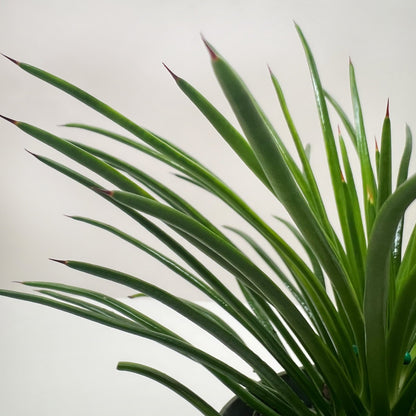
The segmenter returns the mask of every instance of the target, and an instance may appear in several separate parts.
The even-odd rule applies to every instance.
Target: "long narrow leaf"
[[[362,299],[364,290],[364,264],[367,247],[367,243],[364,230],[363,220],[354,177],[349,157],[346,146],[340,131],[339,132],[339,140],[345,177],[342,185],[345,191],[345,197],[347,217],[347,221],[349,228],[350,237],[348,240],[350,244],[347,251],[348,255],[348,259],[352,265],[351,268],[353,272],[350,279],[356,282],[356,291],[360,299]]]
[[[361,105],[359,97],[354,68],[350,60],[349,70],[350,68],[350,80],[352,101],[354,113],[355,128],[357,140],[357,149],[360,162],[362,180],[364,205],[366,217],[367,230],[367,234],[370,235],[375,216],[375,209],[377,201],[377,195],[375,177],[369,155],[365,130]]]
[[[285,262],[291,268],[295,267],[305,273],[307,273],[307,267],[302,263],[300,259],[283,240],[283,239],[261,221],[247,206],[243,204],[241,200],[237,198],[226,189],[226,196],[221,192],[225,189],[209,188],[209,190],[226,201],[233,208],[259,230],[262,234],[282,257]],[[137,146],[134,141],[110,132],[87,126],[74,125],[75,127],[79,127],[98,132],[135,148],[141,151],[141,146]],[[206,183],[203,186],[201,182],[201,186],[205,187]]]
[[[211,288],[197,277],[188,271],[173,260],[163,254],[124,232],[108,224],[88,218],[77,216],[70,216],[73,220],[84,222],[107,231],[119,237],[145,252],[153,257],[186,280],[199,289],[205,294],[209,296],[212,299],[217,299],[219,302],[218,295]]]
[[[311,263],[313,272],[316,277],[324,288],[326,286],[323,273],[319,262],[314,253],[303,237],[295,227],[295,226],[286,220],[277,216],[273,217],[282,223],[289,229],[299,242],[305,251]]]
[[[282,364],[284,368],[289,368],[285,362],[285,351],[279,348],[278,344],[274,343],[270,335],[261,324],[257,321],[253,315],[247,313],[247,310],[229,290],[224,287],[195,257],[191,255],[179,244],[156,226],[135,211],[123,205],[119,204],[110,197],[110,201],[120,208],[136,221],[143,225],[148,230],[155,234],[157,237],[171,248],[202,276],[215,287],[218,292],[223,297],[224,301],[218,304],[223,307],[233,316],[237,319],[261,342],[267,347],[269,352]],[[49,159],[43,157],[37,156],[41,161],[86,186],[95,189],[100,187],[96,184],[78,173],[71,170]],[[108,199],[107,195],[101,193],[102,196]]]
[[[225,238],[221,232],[205,217],[190,204],[174,192],[152,177],[141,170],[130,164],[105,152],[77,142],[71,142],[78,147],[103,160],[110,165],[128,174],[133,178],[139,181],[160,196],[172,206],[191,216],[218,234]]]
[[[371,390],[373,410],[374,416],[385,415],[389,410],[389,403],[385,393],[388,389],[386,344],[387,310],[389,283],[389,260],[392,245],[397,226],[406,209],[416,197],[416,176],[413,176],[401,185],[384,204],[377,217],[368,247],[368,253],[366,267],[366,283],[364,305],[366,328],[367,349],[366,354],[368,368],[369,384]]]
[[[263,167],[272,187],[305,237],[316,253],[334,284],[339,290],[345,305],[352,314],[351,322],[359,339],[362,339],[362,319],[359,306],[346,278],[345,272],[339,262],[337,256],[312,212],[300,192],[277,146],[273,135],[264,120],[256,105],[252,100],[245,87],[231,68],[220,56],[211,54],[213,67],[222,88],[236,115],[245,134]]]
[[[353,123],[351,122],[346,114],[338,102],[326,91],[324,91],[324,95],[334,108],[339,116],[351,139],[354,146],[357,150],[357,139],[356,134]]]
[[[85,298],[90,299],[120,313],[130,319],[149,329],[164,333],[171,336],[177,336],[172,331],[150,318],[141,313],[135,308],[129,306],[123,302],[98,292],[73,286],[50,282],[26,281],[21,283],[27,286],[67,293]]]
[[[344,373],[337,361],[332,358],[330,353],[322,342],[311,329],[309,325],[296,308],[277,286],[244,256],[232,246],[209,231],[190,218],[170,208],[156,202],[128,193],[116,191],[110,193],[112,197],[124,204],[148,213],[176,226],[188,234],[193,235],[206,245],[212,248],[227,261],[231,261],[241,272],[250,277],[247,283],[256,285],[263,294],[279,311],[297,335],[311,355],[318,362],[327,377],[327,382],[332,386],[334,392],[345,400],[350,402],[349,406],[355,407],[360,405],[347,379],[340,383],[340,375]]]
[[[106,163],[67,141],[44,130],[23,122],[15,121],[14,124],[21,130],[62,153],[96,173],[122,189],[148,197],[152,197],[148,193],[126,177]]]
[[[392,189],[392,171],[391,138],[391,129],[389,113],[389,108],[387,104],[387,108],[386,115],[384,121],[382,130],[381,143],[380,153],[379,172],[378,176],[379,178],[378,193],[377,204],[377,209],[379,209],[391,193]]]
[[[396,187],[400,186],[407,178],[408,174],[410,159],[412,151],[412,134],[409,126],[406,126],[406,141],[401,160],[398,174],[397,179]],[[402,218],[399,224],[397,229],[392,251],[392,274],[396,277],[401,263],[402,251],[403,230],[404,222],[404,218]]]
[[[406,282],[404,282],[397,294],[396,306],[393,311],[393,315],[391,318],[391,324],[387,339],[387,349],[389,358],[388,365],[388,377],[390,384],[390,391],[395,394],[400,391],[399,384],[403,382],[402,377],[403,369],[403,358],[408,350],[413,335],[416,327],[416,301],[414,295],[416,288],[416,269],[414,266],[409,273]]]
[[[117,366],[118,370],[131,372],[148,377],[164,385],[181,396],[200,411],[204,416],[221,416],[218,412],[203,399],[181,383],[161,372],[153,368],[140,364],[129,362],[119,362]]]
[[[326,231],[331,237],[334,243],[337,243],[337,238],[328,218],[312,169],[309,162],[308,157],[303,145],[288,108],[284,94],[279,82],[275,75],[270,71],[273,84],[279,100],[282,111],[296,147],[300,159],[302,164],[304,174],[307,179],[309,185],[311,198],[308,201],[310,205],[315,207],[316,215],[321,222]],[[304,191],[305,196],[308,195]]]
[[[155,331],[150,330],[124,321],[115,320],[85,309],[55,300],[31,294],[4,290],[0,290],[0,295],[43,305],[69,313],[122,331],[153,340],[203,365],[212,371],[215,376],[217,373],[222,375],[221,379],[223,382],[230,378],[235,381],[248,388],[250,392],[263,399],[267,402],[274,401],[290,414],[293,415],[297,414],[302,415],[302,413],[294,413],[292,409],[283,401],[270,393],[270,391],[248,377],[240,373],[230,366],[210,355],[177,338]],[[277,412],[276,414],[270,416],[278,416]]]
[[[168,69],[178,86],[185,94],[196,106],[236,153],[241,159],[258,177],[267,187],[270,187],[267,179],[257,159],[250,146],[245,139],[231,124],[209,101],[184,79],[174,74]]]
[[[76,261],[65,261],[64,264],[71,268],[99,277],[110,280],[144,293],[153,298],[158,300],[192,321],[218,339],[226,346],[237,354],[246,361],[261,378],[272,386],[278,386],[279,392],[290,401],[298,402],[301,409],[303,405],[300,400],[282,381],[276,374],[274,370],[257,355],[248,348],[235,336],[205,314],[200,312],[200,309],[192,307],[188,301],[184,301],[165,291],[156,286],[137,278],[121,272],[95,265]]]

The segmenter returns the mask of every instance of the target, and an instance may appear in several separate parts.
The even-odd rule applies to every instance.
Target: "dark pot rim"
[[[235,396],[229,400],[219,413],[223,416],[261,416],[261,415],[244,403],[240,397]]]
[[[261,414],[251,408],[238,396],[235,396],[229,400],[220,412],[222,416],[261,416]],[[296,385],[293,381],[290,376],[285,373],[281,373],[280,376],[295,392],[305,403],[308,407],[312,408],[312,404],[309,399]]]

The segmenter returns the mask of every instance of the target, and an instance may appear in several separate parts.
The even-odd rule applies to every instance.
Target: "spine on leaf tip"
[[[212,60],[215,61],[219,59],[219,57],[217,53],[210,43],[206,40],[202,34],[201,33],[201,37],[209,53]]]
[[[15,125],[18,125],[18,121],[12,119],[2,115],[0,115],[0,117],[9,122]]]
[[[173,78],[176,82],[181,79],[180,78],[180,77],[175,74],[166,64],[162,62],[163,65]]]
[[[49,260],[59,263],[66,265],[68,264],[68,261],[67,260],[63,260],[51,258],[49,258]]]
[[[17,65],[20,65],[20,62],[2,53],[1,52],[2,57],[3,55],[4,57],[12,62]]]

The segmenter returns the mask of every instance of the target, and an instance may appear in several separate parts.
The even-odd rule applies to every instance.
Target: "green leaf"
[[[210,176],[208,177],[209,183],[205,181],[208,179],[204,176],[204,182],[200,182],[199,176],[195,176],[195,174],[183,169],[181,169],[192,176],[192,181],[196,181],[198,184],[216,195],[229,205],[259,231],[282,257],[285,262],[290,268],[295,267],[305,272],[307,268],[293,250],[286,244],[284,240],[269,227],[240,199],[227,188],[220,183],[217,179]],[[122,136],[95,128],[87,126],[81,127],[101,133],[131,146],[141,151],[141,146],[137,146],[135,142]]]
[[[319,281],[325,289],[325,282],[323,273],[319,262],[314,253],[303,237],[296,228],[293,224],[280,217],[274,216],[277,220],[284,224],[292,233],[299,242],[305,251],[312,265],[313,272],[315,276]]]
[[[174,379],[155,369],[144,365],[130,362],[119,362],[117,366],[118,370],[131,372],[148,377],[164,385],[176,393],[184,398],[201,412],[204,416],[221,416],[218,412],[203,399],[188,388]]]
[[[68,293],[90,299],[120,313],[126,317],[149,329],[164,333],[173,336],[177,336],[173,332],[150,318],[139,312],[138,310],[127,305],[123,302],[98,292],[77,287],[51,282],[46,282],[26,281],[21,283],[27,286],[51,290]]]
[[[132,165],[101,150],[76,142],[71,142],[78,147],[95,156],[101,159],[111,166],[126,173],[134,179],[142,183],[175,208],[193,217],[213,231],[225,238],[225,236],[205,217],[198,211],[193,206],[163,184],[141,170]]]
[[[71,216],[72,219],[86,223],[107,231],[119,237],[145,252],[153,257],[183,278],[194,286],[201,290],[205,294],[219,303],[221,298],[218,297],[218,294],[196,276],[188,271],[173,260],[130,235],[108,224],[88,218],[77,216]]]
[[[247,310],[229,290],[192,255],[188,252],[172,238],[138,213],[123,205],[119,204],[113,199],[102,193],[100,193],[106,200],[107,198],[136,221],[143,225],[146,229],[156,235],[158,239],[166,244],[189,264],[195,270],[214,287],[223,300],[220,305],[239,321],[267,348],[270,353],[282,362],[286,369],[285,361],[281,357],[284,352],[279,349],[270,337],[270,335],[255,318],[255,317],[247,312]],[[81,175],[49,159],[43,157],[37,156],[41,161],[86,186],[96,189],[100,186]]]
[[[190,320],[219,340],[232,351],[233,351],[249,364],[265,383],[271,386],[275,386],[281,395],[289,401],[298,402],[299,408],[303,408],[303,404],[293,391],[288,388],[277,375],[274,370],[224,327],[201,311],[198,307],[193,307],[189,301],[184,301],[166,291],[140,279],[124,273],[97,265],[74,261],[65,261],[65,265],[71,268],[102,278],[113,281],[141,292],[163,303]]]
[[[377,209],[379,210],[382,205],[392,192],[392,166],[391,143],[391,129],[389,113],[389,108],[387,104],[387,110],[383,125],[381,139],[380,157],[379,168],[379,184],[378,188]]]
[[[406,140],[400,164],[399,171],[397,178],[397,183],[396,187],[400,186],[407,178],[408,174],[410,159],[412,151],[412,134],[409,126],[406,126]],[[396,277],[401,264],[403,234],[404,218],[402,218],[399,224],[397,229],[392,251],[392,274]]]
[[[196,106],[241,159],[269,189],[270,186],[261,166],[247,141],[215,107],[201,94],[191,85],[183,79],[175,75],[168,69],[171,73],[179,87],[185,94]]]
[[[44,130],[23,122],[17,122],[16,126],[23,131],[28,134],[53,148],[91,170],[121,189],[139,194],[148,197],[152,197],[148,193],[108,164],[80,148],[69,142]]]
[[[353,173],[345,143],[339,131],[339,140],[345,176],[342,186],[344,190],[346,207],[347,221],[349,232],[347,256],[353,272],[350,275],[360,300],[363,298],[364,286],[364,264],[367,248],[367,244],[364,229],[363,219],[361,215],[361,210]]]
[[[231,245],[192,219],[173,209],[151,200],[130,193],[115,191],[110,193],[114,199],[133,208],[143,211],[181,229],[186,233],[198,239],[205,245],[213,250],[227,262],[229,262],[241,272],[246,279],[243,283],[256,287],[268,301],[276,307],[307,350],[325,374],[327,381],[333,388],[334,394],[340,395],[345,403],[350,402],[349,406],[360,406],[358,399],[352,389],[347,378],[340,383],[340,374],[344,380],[343,371],[327,348],[311,329],[309,325],[286,295],[259,269]]]
[[[399,396],[392,409],[392,416],[410,415],[412,410],[414,411],[414,403],[415,401],[414,392],[416,388],[416,372],[411,377],[409,381],[405,384],[401,391]]]
[[[366,284],[364,302],[364,311],[365,315],[367,348],[366,354],[370,391],[372,398],[372,411],[375,416],[384,415],[389,412],[389,402],[385,392],[388,391],[387,370],[386,338],[387,324],[388,297],[390,280],[389,275],[389,262],[392,245],[397,226],[405,211],[410,204],[416,197],[416,176],[412,176],[398,188],[384,204],[380,210],[375,222],[368,246],[368,252],[366,266]]]
[[[252,393],[266,402],[272,402],[280,406],[291,415],[302,415],[302,413],[296,412],[277,396],[270,393],[268,389],[219,360],[212,356],[194,347],[187,342],[160,332],[141,327],[133,323],[126,322],[125,320],[116,320],[101,314],[63,302],[31,294],[4,290],[0,290],[0,296],[4,296],[27,301],[47,306],[59,310],[129,333],[153,340],[203,365],[207,368],[215,375],[219,375],[222,382],[226,385],[229,379],[231,389],[236,382],[245,387]],[[277,416],[277,414],[272,414],[268,413],[272,416]]]
[[[390,390],[393,397],[399,395],[402,385],[406,379],[405,374],[405,368],[403,365],[403,358],[408,350],[416,328],[416,303],[414,295],[416,288],[416,269],[414,265],[407,275],[405,280],[397,293],[395,307],[392,313],[390,329],[388,333],[387,343],[388,363],[388,375]]]
[[[346,114],[342,108],[336,100],[326,91],[324,91],[324,94],[328,101],[329,101],[336,111],[349,135],[354,146],[357,150],[357,139],[355,129],[352,122],[351,122]]]
[[[219,56],[215,55],[212,61],[213,67],[222,88],[236,115],[245,134],[264,169],[269,181],[279,198],[306,239],[316,253],[338,291],[346,307],[351,312],[351,321],[358,338],[362,339],[362,319],[360,308],[335,251],[300,192],[298,187],[276,143],[275,138],[254,101],[244,85],[228,64]]]
[[[303,172],[307,180],[310,189],[303,189],[304,196],[308,198],[308,203],[313,207],[318,220],[320,220],[322,225],[335,242],[337,239],[327,216],[325,208],[317,185],[316,180],[310,165],[308,157],[298,132],[296,128],[286,102],[283,91],[275,75],[270,71],[273,84],[278,97],[281,108],[298,153],[303,168]]]
[[[234,227],[229,226],[225,226],[225,228],[235,233],[244,239],[255,251],[265,262],[273,271],[279,279],[285,286],[289,291],[302,306],[306,306],[304,300],[298,289],[275,262],[255,240],[246,233]]]
[[[377,202],[377,194],[375,178],[369,155],[361,105],[359,97],[354,68],[351,61],[349,66],[350,72],[350,82],[352,101],[354,113],[355,128],[357,140],[357,149],[360,162],[362,181],[364,206],[366,218],[367,230],[367,234],[370,235],[375,216],[375,209]]]

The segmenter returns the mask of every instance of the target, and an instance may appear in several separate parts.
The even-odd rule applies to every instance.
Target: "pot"
[[[252,409],[246,404],[237,396],[231,399],[224,407],[220,412],[222,416],[262,416]]]
[[[251,408],[237,396],[235,396],[226,404],[220,412],[222,416],[262,416],[261,414]],[[312,408],[312,404],[308,397],[300,390],[291,378],[285,373],[279,375],[295,392],[304,402],[309,408]]]

